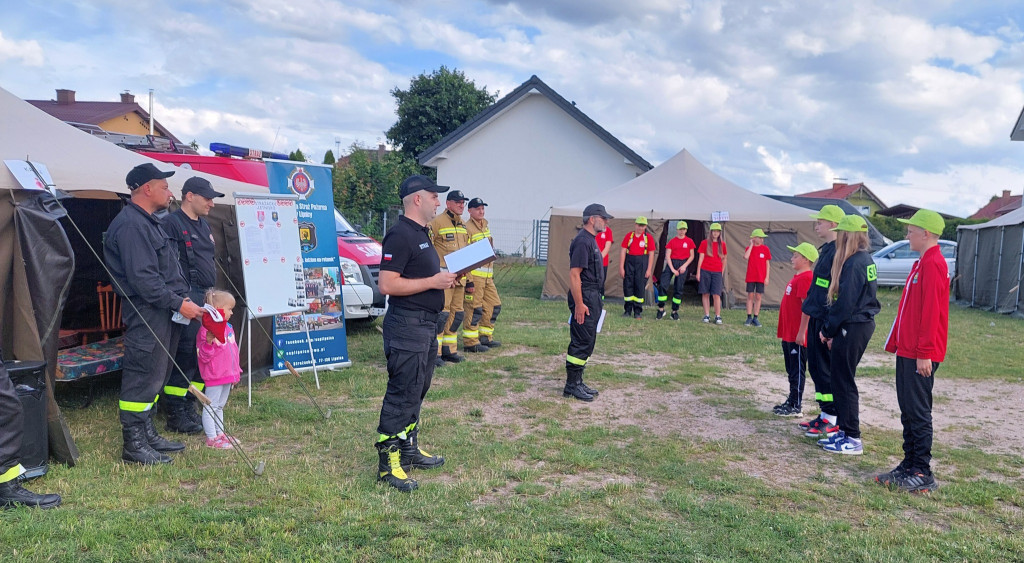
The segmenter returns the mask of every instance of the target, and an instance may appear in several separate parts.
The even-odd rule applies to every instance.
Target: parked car
[[[915,261],[919,259],[919,254],[911,249],[907,240],[901,240],[886,246],[872,255],[877,269],[877,283],[881,286],[903,286]],[[952,241],[940,240],[939,244],[940,250],[947,263],[950,278],[952,279],[955,269],[957,243]]]

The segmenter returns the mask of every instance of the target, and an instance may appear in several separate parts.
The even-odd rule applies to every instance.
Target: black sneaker
[[[790,404],[785,407],[774,413],[780,416],[789,417],[801,416],[803,415],[801,406],[797,405]]]
[[[670,318],[674,321],[678,321],[679,320],[679,316],[678,312],[674,311],[671,314]]]
[[[642,313],[641,313],[637,312],[639,313],[634,313],[633,318],[636,319],[641,319],[642,317]]]
[[[762,327],[762,325],[757,318],[753,318],[750,324],[751,326],[758,327]]]
[[[723,321],[721,317],[720,316],[716,316],[714,322],[714,323],[718,325],[722,325],[723,323]]]
[[[711,316],[705,315],[702,320],[703,323],[710,323],[711,321],[710,317]]]
[[[933,476],[924,474],[919,472],[907,472],[899,476],[893,478],[892,484],[900,490],[912,493],[926,493],[934,491],[938,489],[938,485]]]
[[[750,326],[752,323],[752,319],[749,317],[745,320],[744,325],[745,326]]]
[[[662,320],[665,315],[665,311],[662,309],[657,311],[656,320]]]
[[[888,472],[880,474],[875,477],[875,481],[880,484],[887,487],[895,486],[895,480],[906,475],[906,470],[902,464]]]
[[[786,400],[781,403],[774,406],[773,407],[773,412],[777,412],[783,408],[789,406],[790,402],[788,398]]]

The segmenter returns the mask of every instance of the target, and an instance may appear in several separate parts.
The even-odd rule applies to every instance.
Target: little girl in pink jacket
[[[205,386],[204,392],[211,401],[210,405],[203,409],[202,420],[208,447],[220,449],[232,449],[231,441],[235,440],[224,433],[223,409],[227,402],[232,386],[240,381],[239,350],[232,326],[226,322],[230,319],[235,300],[232,294],[224,290],[212,289],[206,293],[205,301],[219,312],[223,319],[220,323],[212,319],[217,315],[208,314],[204,316],[204,322],[197,335],[198,364]]]

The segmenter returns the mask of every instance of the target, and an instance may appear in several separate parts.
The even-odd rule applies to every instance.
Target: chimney
[[[120,94],[120,99],[121,103],[129,103],[127,104],[135,103],[135,96],[131,94],[129,90],[126,90]]]
[[[1010,196],[1010,190],[1003,190],[1002,193],[1002,198],[1009,198]]]
[[[837,190],[843,188],[847,186],[847,184],[834,182],[832,186],[832,190]]]
[[[56,90],[57,97],[57,101],[58,105],[71,105],[75,103],[75,90],[59,89]]]

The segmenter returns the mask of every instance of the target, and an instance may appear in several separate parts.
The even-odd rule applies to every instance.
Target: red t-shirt
[[[704,255],[704,260],[701,269],[713,272],[721,272],[724,270],[723,263],[723,259],[727,254],[727,248],[724,241],[713,243],[709,253],[708,245],[710,239],[706,239],[699,244],[698,253]]]
[[[646,233],[638,237],[634,232],[630,232],[629,234],[625,235],[621,247],[627,249],[627,255],[647,255],[648,253],[656,251],[657,247],[652,236]]]
[[[770,250],[766,245],[762,244],[763,245],[747,247],[751,249],[747,265],[745,282],[750,283],[764,283],[767,277],[767,262],[772,259]]]
[[[596,234],[595,239],[599,250],[603,252],[604,248],[609,242],[614,244],[613,232],[610,227],[606,227],[605,231]],[[609,259],[611,254],[611,250],[609,253],[603,257],[603,266],[607,267],[609,264]]]
[[[780,307],[777,336],[785,342],[796,342],[796,338],[800,325],[802,304],[807,295],[812,282],[813,272],[809,270],[795,275],[788,284],[781,302]]]
[[[672,251],[671,259],[676,260],[687,260],[693,253],[696,247],[695,243],[688,237],[682,237],[684,238],[674,237],[666,243],[665,249]]]

